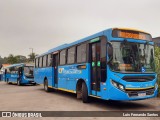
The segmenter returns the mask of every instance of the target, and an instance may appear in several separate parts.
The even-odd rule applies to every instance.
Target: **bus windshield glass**
[[[31,66],[25,66],[24,69],[24,75],[28,78],[34,78],[33,73],[33,68],[35,67]]]
[[[113,57],[111,62],[110,63],[110,67],[113,71],[124,72],[154,72],[155,67],[154,60],[154,46],[149,44],[132,43],[128,42],[112,42],[113,48]]]

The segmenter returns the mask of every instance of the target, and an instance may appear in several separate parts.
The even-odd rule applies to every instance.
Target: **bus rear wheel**
[[[82,99],[83,103],[88,103],[89,102],[88,91],[87,87],[84,81],[82,84]]]
[[[44,89],[46,92],[50,92],[51,90],[48,86],[48,80],[46,78],[44,81]]]

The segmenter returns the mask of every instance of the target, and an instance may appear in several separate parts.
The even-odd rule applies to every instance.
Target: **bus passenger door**
[[[54,73],[54,79],[53,77],[54,81],[54,85],[52,86],[57,87],[58,87],[58,53],[54,54],[53,55],[53,63],[54,71],[53,69]]]
[[[18,70],[18,78],[21,82],[23,74],[23,72],[22,74],[23,70],[22,67],[19,67]]]
[[[5,69],[4,76],[5,83],[7,80],[7,69]]]
[[[94,42],[96,43],[91,43],[90,47],[91,55],[91,60],[90,58],[91,62],[91,91],[92,89],[91,94],[94,95],[99,96],[98,93],[99,90],[100,92],[100,88],[101,74],[100,59],[100,55],[101,51],[100,42]]]

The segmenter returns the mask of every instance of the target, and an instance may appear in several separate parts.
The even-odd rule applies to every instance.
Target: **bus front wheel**
[[[7,81],[6,79],[7,84],[9,84],[9,79],[7,77]]]
[[[21,83],[19,79],[17,81],[17,85],[20,86],[21,86]]]
[[[84,81],[82,84],[82,99],[83,103],[88,103],[89,102],[88,91],[87,87]]]
[[[50,92],[51,90],[48,86],[48,80],[46,78],[44,81],[44,89],[46,92]]]

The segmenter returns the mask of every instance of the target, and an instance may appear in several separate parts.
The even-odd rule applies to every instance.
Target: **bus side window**
[[[51,67],[52,65],[52,58],[51,54],[48,54],[47,57],[47,67]]]
[[[6,69],[6,74],[9,74],[10,72],[9,68]]]
[[[46,67],[47,60],[47,56],[45,56],[47,55],[43,56],[43,67]]]
[[[39,58],[36,58],[35,61],[35,68],[37,68],[37,59]]]
[[[73,48],[69,48],[67,54],[68,52],[67,58],[67,62],[68,64],[72,64],[75,63],[75,47],[71,47]]]
[[[66,64],[66,50],[62,50],[60,53],[60,65],[62,65]]]
[[[77,63],[81,63],[86,62],[86,53],[87,55],[86,49],[87,45],[86,44],[82,44],[78,46],[77,47]]]
[[[36,66],[38,69],[39,65],[39,58],[37,58],[36,62]]]
[[[39,67],[41,68],[42,67],[43,59],[42,58],[44,57],[40,57],[39,60]]]

